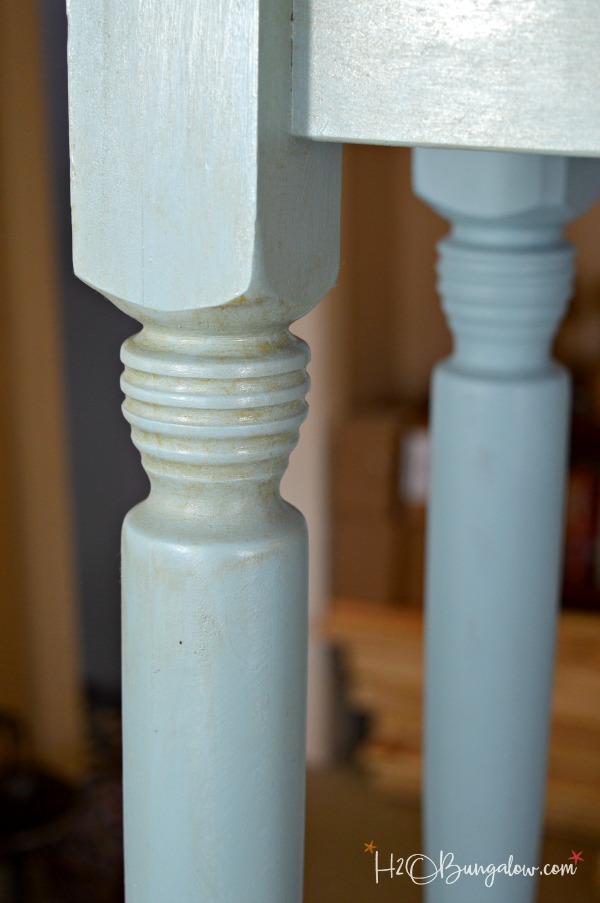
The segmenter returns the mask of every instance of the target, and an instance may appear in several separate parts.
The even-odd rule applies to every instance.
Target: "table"
[[[306,676],[306,536],[302,516],[280,499],[278,485],[305,413],[307,347],[287,329],[326,293],[338,273],[341,141],[414,145],[414,190],[452,223],[439,251],[439,292],[455,338],[453,354],[437,368],[433,382],[433,477],[428,530],[425,825],[427,850],[452,852],[457,862],[538,864],[560,562],[570,380],[548,352],[571,291],[574,262],[561,228],[594,200],[600,187],[600,75],[596,64],[600,15],[593,0],[455,0],[393,3],[389,0],[209,0],[68,0],[74,263],[77,274],[144,325],[123,347],[125,412],[152,483],[151,495],[126,518],[123,536],[126,879],[128,903],[296,902],[301,900]],[[427,887],[429,903],[474,903],[482,898],[478,878],[450,885],[438,880]],[[486,900],[532,901],[536,877],[498,877]]]

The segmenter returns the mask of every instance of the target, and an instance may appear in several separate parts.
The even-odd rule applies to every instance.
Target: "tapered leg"
[[[425,824],[427,853],[438,866],[445,856],[446,870],[427,886],[429,903],[528,903],[534,899],[536,877],[496,874],[491,888],[484,887],[484,877],[457,877],[456,866],[510,864],[537,867],[540,848],[562,538],[569,403],[569,377],[549,356],[550,345],[571,291],[572,249],[561,237],[561,226],[595,198],[599,164],[585,160],[491,153],[416,150],[414,164],[416,192],[452,221],[451,234],[440,244],[439,290],[455,339],[454,354],[437,368],[433,381],[433,467],[428,532],[425,766]]]

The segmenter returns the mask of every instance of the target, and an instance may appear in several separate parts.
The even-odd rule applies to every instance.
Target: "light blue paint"
[[[278,484],[305,413],[307,347],[282,329],[270,338],[211,338],[189,334],[167,337],[145,330],[123,346],[125,413],[152,484],[151,496],[127,516],[123,534],[123,655],[126,877],[127,903],[205,902],[297,903],[301,900],[304,815],[307,612],[306,531],[303,515],[281,500]]]
[[[515,865],[539,865],[562,538],[569,409],[569,376],[549,357],[549,346],[571,291],[572,249],[560,236],[561,225],[594,199],[599,183],[599,162],[481,152],[417,150],[414,155],[415,191],[452,221],[451,235],[440,243],[439,288],[455,339],[455,353],[437,367],[433,381],[433,458],[428,530],[425,750],[425,841],[428,854],[438,862],[442,850],[460,864],[500,865],[513,856]],[[531,903],[536,879],[498,876],[489,890],[481,877],[461,879],[451,886],[438,879],[427,888],[428,903]]]
[[[307,617],[306,537],[303,516],[281,500],[278,485],[305,414],[307,348],[286,330],[328,291],[336,277],[339,254],[340,147],[315,144],[291,137],[291,9],[277,0],[92,0],[69,0],[69,78],[74,256],[76,273],[146,327],[123,348],[125,413],[152,484],[151,496],[127,517],[123,534],[123,642],[125,863],[127,903],[300,903],[302,895]]]

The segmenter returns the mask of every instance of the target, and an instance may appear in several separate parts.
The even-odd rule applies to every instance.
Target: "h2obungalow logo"
[[[584,862],[582,852],[572,850],[567,862],[561,863],[547,863],[541,866],[524,865],[517,862],[512,854],[504,862],[483,864],[477,863],[458,863],[453,853],[440,851],[439,858],[435,859],[423,853],[412,853],[406,857],[398,856],[393,852],[381,853],[374,842],[364,843],[364,852],[372,855],[375,883],[396,878],[407,878],[415,884],[423,886],[439,880],[449,885],[454,884],[465,877],[480,877],[485,887],[492,887],[497,876],[518,877],[550,876],[561,877],[576,875],[578,863]]]

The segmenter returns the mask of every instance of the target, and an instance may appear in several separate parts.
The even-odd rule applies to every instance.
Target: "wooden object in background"
[[[288,332],[289,323],[308,311],[334,283],[338,262],[341,152],[337,147],[317,146],[289,137],[291,78],[289,10],[279,2],[140,4],[133,0],[69,1],[69,58],[74,258],[76,273],[145,325],[142,331],[123,346],[125,413],[152,484],[150,497],[127,516],[123,536],[123,652],[126,890],[128,903],[205,900],[280,903],[301,898],[304,808],[307,591],[306,533],[303,517],[279,497],[279,483],[305,414],[307,346]]]
[[[384,409],[373,409],[355,413],[339,425],[334,438],[332,465],[333,474],[332,489],[332,500],[334,509],[348,513],[381,515],[385,516],[398,510],[400,506],[398,489],[402,439],[405,432],[417,419],[416,412],[407,405]]]
[[[350,704],[369,716],[369,735],[358,750],[359,758],[379,787],[415,800],[421,793],[423,652],[423,622],[420,613],[349,599],[338,599],[321,625],[324,636],[341,651]],[[546,808],[546,825],[566,831],[584,829],[600,837],[600,623],[595,615],[569,612],[560,616],[555,686],[553,694],[552,723]]]
[[[344,316],[349,324],[344,350],[348,358],[346,383],[350,401],[361,408],[377,406],[399,397],[421,405],[427,397],[431,368],[438,359],[449,352],[451,344],[448,328],[439,306],[435,288],[435,244],[447,229],[444,221],[413,194],[411,187],[410,149],[363,145],[345,145],[343,149],[344,190],[342,204],[346,225],[341,250],[342,256],[341,269]]]
[[[389,408],[368,410],[348,416],[336,429],[332,460],[332,506],[334,525],[332,552],[333,591],[336,596],[346,595],[417,607],[422,605],[424,544],[424,511],[422,507],[409,504],[401,497],[401,473],[405,440],[413,427],[421,421],[422,413],[418,407],[405,404]]]
[[[596,562],[598,542],[599,482],[597,468],[576,462],[569,470],[566,500],[566,530],[564,572],[565,596],[576,595],[577,591],[588,591],[591,595],[595,587],[596,579]]]
[[[36,5],[32,0],[0,5],[0,247],[2,322],[0,337],[0,708],[18,715],[30,728],[36,757],[67,776],[79,777],[83,764],[83,712],[81,699],[71,515],[68,486],[59,303],[54,260],[52,218],[44,114],[43,77]]]

